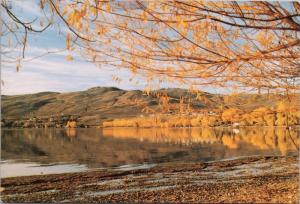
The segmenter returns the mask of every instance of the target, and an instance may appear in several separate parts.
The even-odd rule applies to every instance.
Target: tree
[[[149,82],[156,80],[161,81],[175,81],[199,88],[204,87],[229,87],[241,90],[257,89],[259,93],[265,90],[282,91],[288,92],[299,89],[300,43],[299,37],[300,25],[300,2],[263,2],[259,1],[239,2],[232,1],[228,2],[185,1],[177,0],[165,1],[161,0],[155,1],[113,1],[91,0],[70,1],[44,0],[39,1],[41,11],[47,14],[42,26],[37,26],[37,18],[32,22],[25,22],[11,9],[6,1],[2,0],[1,6],[5,11],[5,15],[1,19],[3,25],[1,36],[13,35],[15,46],[22,47],[21,58],[24,57],[28,34],[42,32],[51,26],[58,26],[58,22],[65,25],[68,30],[66,34],[66,50],[80,49],[82,54],[91,62],[102,65],[104,64],[129,70],[134,74],[139,73],[145,76]],[[17,70],[20,67],[20,57],[17,62]],[[72,60],[73,56],[68,56],[68,60]]]
[[[251,112],[252,119],[256,124],[263,125],[267,125],[266,119],[265,121],[267,115],[272,114],[272,111],[268,108],[264,107],[260,107],[258,108],[257,108]]]
[[[222,120],[225,122],[233,123],[234,122],[239,122],[241,119],[243,114],[242,110],[241,110],[237,108],[230,108],[225,110],[224,110],[222,114]]]
[[[276,109],[277,113],[276,115],[277,117],[277,122],[276,120],[277,125],[282,126],[296,125],[299,124],[299,106],[298,102],[296,98],[292,99],[294,100],[283,100],[277,103]]]

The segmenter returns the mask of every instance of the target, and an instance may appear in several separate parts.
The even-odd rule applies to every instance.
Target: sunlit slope
[[[96,87],[83,91],[66,93],[50,92],[44,92],[33,94],[6,96],[8,95],[2,95],[2,118],[21,119],[35,116],[40,117],[46,117],[66,115],[71,115],[80,116],[80,120],[86,124],[99,124],[103,121],[115,118],[121,118],[135,116],[142,114],[147,115],[142,110],[148,107],[159,112],[159,102],[154,92],[148,95],[139,90],[133,90],[129,91],[123,90],[113,87]],[[252,95],[254,94],[234,95],[229,96],[213,94],[202,92],[198,95],[189,93],[186,89],[161,89],[155,92],[160,92],[167,93],[170,98],[169,103],[174,107],[179,106],[180,101],[180,97],[191,98],[190,102],[193,109],[195,110],[220,108],[221,106],[225,107],[237,107],[245,109],[252,109],[263,106],[267,106],[272,107],[280,100],[280,96],[276,95]]]

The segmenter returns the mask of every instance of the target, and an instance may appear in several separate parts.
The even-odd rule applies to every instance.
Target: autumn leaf
[[[69,51],[70,47],[70,35],[71,34],[67,33],[66,38],[66,47]]]
[[[73,56],[69,55],[67,55],[66,58],[67,61],[71,61],[74,60]]]

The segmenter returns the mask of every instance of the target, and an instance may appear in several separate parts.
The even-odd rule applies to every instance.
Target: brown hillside
[[[173,107],[179,106],[180,97],[183,96],[187,98],[191,98],[191,105],[194,110],[209,109],[224,107],[241,107],[245,109],[254,109],[261,106],[265,106],[272,107],[279,101],[281,97],[277,95],[255,95],[251,94],[230,96],[211,94],[204,92],[200,94],[201,97],[196,98],[196,94],[192,94],[184,89],[161,89],[156,91],[148,96],[148,95],[139,90],[133,90],[129,91],[123,90],[113,87],[97,87],[88,89],[89,90],[68,93],[44,92],[33,94],[7,96],[3,94],[1,99],[2,105],[2,119],[22,119],[32,117],[46,117],[66,115],[72,115],[79,116],[81,121],[86,124],[95,125],[99,124],[104,121],[116,118],[120,118],[137,116],[143,114],[147,114],[141,110],[146,107],[159,111],[159,103],[155,93],[160,92],[167,93],[170,98],[170,104],[173,104]]]

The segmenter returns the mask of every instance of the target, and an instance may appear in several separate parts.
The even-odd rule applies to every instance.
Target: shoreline
[[[252,156],[254,157],[238,158],[211,162],[183,163],[172,163],[160,164],[144,169],[131,169],[127,170],[113,169],[103,169],[84,172],[56,174],[29,176],[4,178],[1,182],[1,201],[6,202],[109,202],[204,202],[278,202],[276,203],[298,202],[299,198],[299,156]]]
[[[158,127],[154,126],[148,127],[141,127],[121,126],[113,126],[109,127],[94,125],[90,125],[87,127],[9,127],[3,126],[2,128],[11,130],[12,129],[66,129],[64,130],[73,129],[106,129],[119,128],[148,129],[183,129],[202,128],[206,128],[219,129],[217,128],[223,129],[221,128],[227,129],[231,129],[250,128],[275,128],[296,129],[300,128],[300,125],[289,125],[281,126],[255,125],[242,125],[236,126],[232,125],[222,126],[221,125],[217,126],[196,126],[176,127]]]

